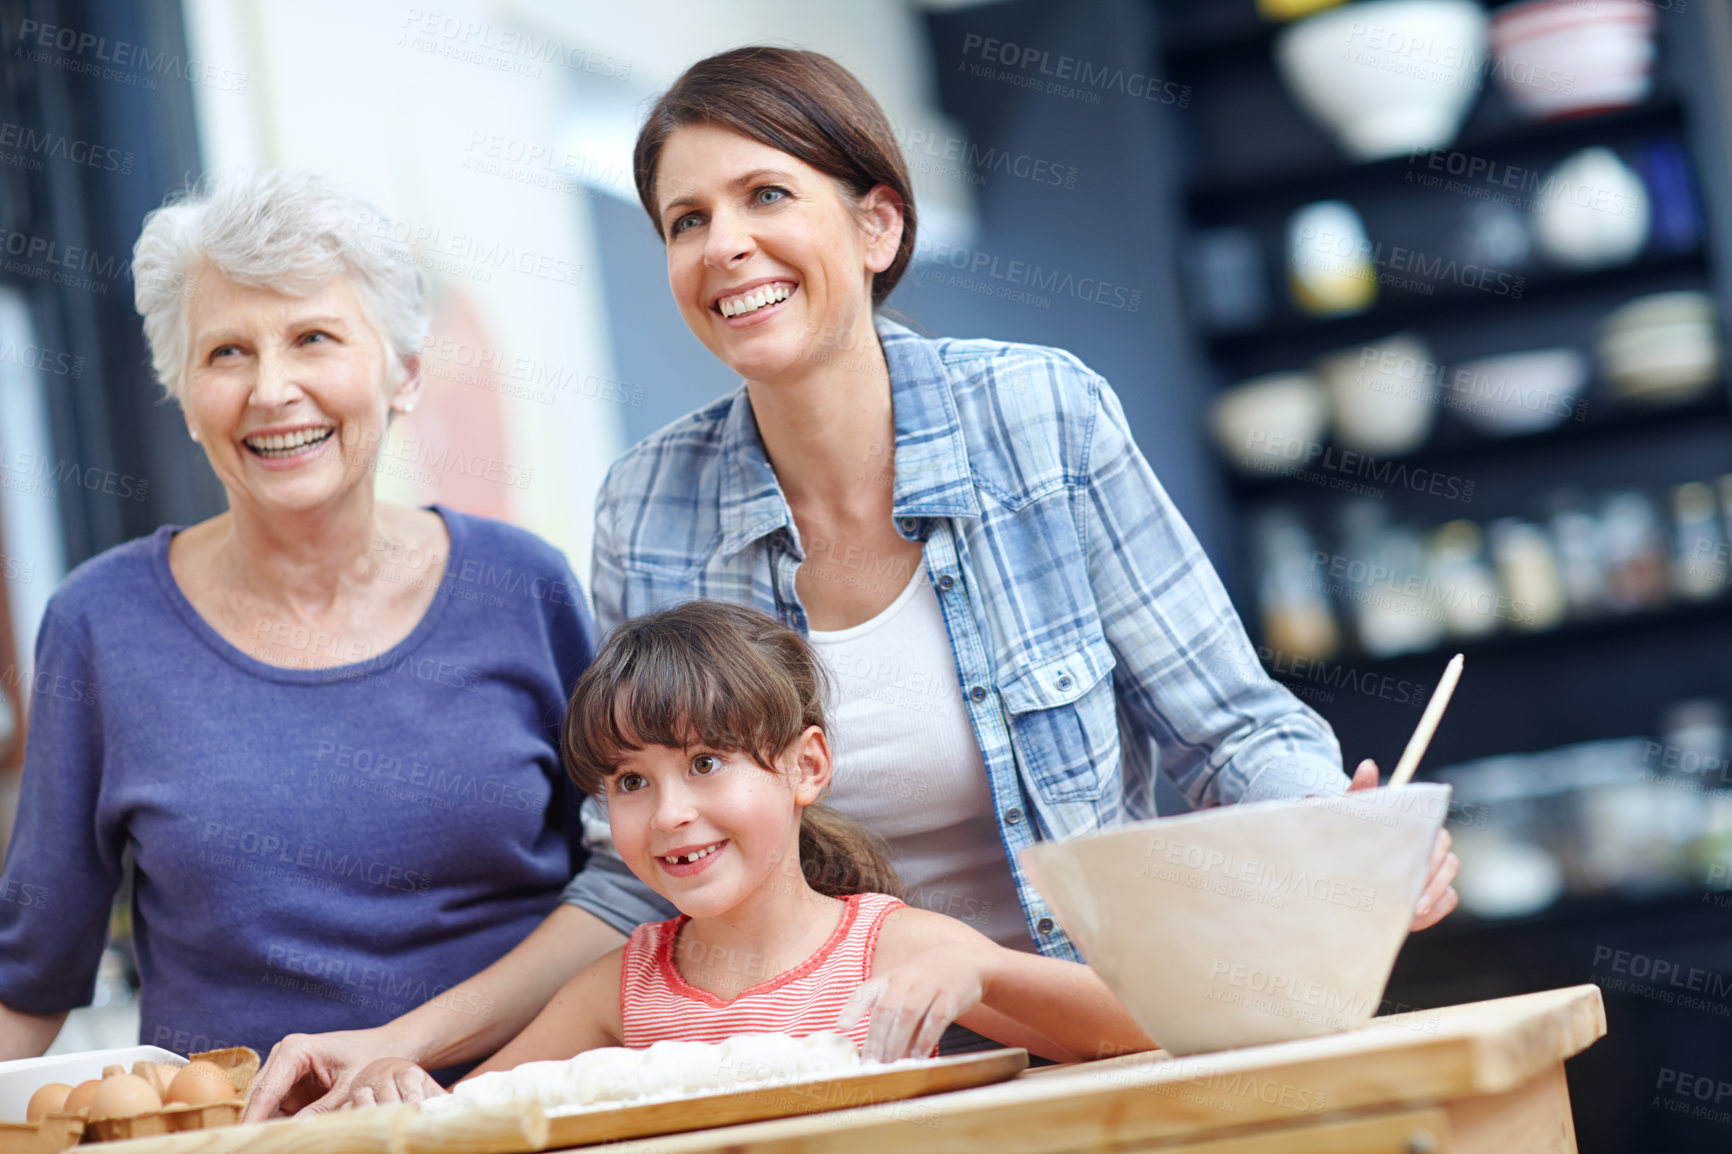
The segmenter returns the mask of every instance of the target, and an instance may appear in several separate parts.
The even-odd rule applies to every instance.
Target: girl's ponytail
[[[883,893],[902,897],[901,882],[885,856],[883,845],[870,832],[850,819],[822,804],[807,806],[802,816],[799,840],[800,865],[807,882],[815,891],[826,896],[840,898],[859,893]]]

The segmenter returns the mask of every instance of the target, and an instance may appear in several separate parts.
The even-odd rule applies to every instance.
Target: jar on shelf
[[[1608,495],[1603,504],[1601,522],[1605,592],[1607,605],[1617,612],[1631,612],[1654,608],[1665,603],[1668,597],[1667,553],[1660,517],[1652,500],[1639,492],[1623,491]]]
[[[1718,514],[1713,490],[1706,484],[1694,482],[1675,487],[1670,494],[1674,530],[1671,572],[1673,593],[1682,600],[1705,601],[1719,597],[1726,589],[1729,571],[1726,541]]]
[[[1342,546],[1341,578],[1333,586],[1336,597],[1351,608],[1359,649],[1373,659],[1430,650],[1440,643],[1445,634],[1442,609],[1432,597],[1426,572],[1424,543],[1418,532],[1390,523],[1384,506],[1370,501],[1352,501],[1342,511],[1340,518]]]
[[[1493,522],[1489,531],[1491,547],[1499,578],[1509,598],[1511,626],[1517,630],[1534,632],[1552,629],[1564,619],[1568,606],[1551,537],[1536,525],[1516,518],[1504,518]]]
[[[1592,617],[1604,610],[1606,597],[1600,521],[1587,505],[1586,497],[1578,492],[1567,490],[1553,496],[1548,528],[1558,559],[1558,571],[1568,616],[1577,619]]]
[[[1298,515],[1290,508],[1279,506],[1264,511],[1252,522],[1259,609],[1264,639],[1272,649],[1292,659],[1323,659],[1334,655],[1339,646],[1340,634],[1327,589],[1327,567],[1319,571],[1317,543]]]
[[[1473,638],[1496,632],[1510,615],[1509,604],[1485,557],[1482,534],[1478,525],[1468,520],[1455,520],[1442,526],[1433,534],[1429,565],[1430,577],[1442,604],[1444,625],[1450,637]]]

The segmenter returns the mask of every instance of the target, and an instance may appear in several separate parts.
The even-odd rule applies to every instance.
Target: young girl
[[[874,1060],[929,1055],[951,1022],[1044,1057],[1071,1061],[1154,1046],[1088,966],[1001,947],[958,920],[902,904],[895,875],[866,831],[817,804],[831,782],[833,765],[825,734],[826,675],[803,638],[754,608],[700,600],[626,622],[618,628],[575,688],[564,733],[567,765],[577,785],[606,804],[614,846],[630,869],[683,912],[671,921],[640,926],[625,944],[576,975],[537,1022],[537,1052],[521,1060],[566,1058],[600,1046],[644,1047],[665,1039],[717,1042],[738,1033],[773,1032],[797,1036],[842,1029]],[[374,1064],[359,1077],[352,1101],[417,1100],[439,1088],[412,1063],[395,1058]]]

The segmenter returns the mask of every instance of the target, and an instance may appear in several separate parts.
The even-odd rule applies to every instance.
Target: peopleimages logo
[[[149,490],[150,481],[96,466],[83,466],[35,452],[11,449],[0,441],[0,485],[46,496],[55,484],[76,486],[124,499],[143,501]]]
[[[109,80],[115,80],[152,90],[156,89],[155,77],[170,77],[213,89],[245,95],[249,78],[245,72],[208,64],[167,51],[152,51],[148,46],[110,38],[83,30],[23,18],[18,29],[23,48],[14,52],[36,63],[50,64]],[[64,54],[58,58],[48,55],[54,52]]]
[[[0,148],[16,150],[15,156],[46,157],[100,170],[128,174],[132,172],[135,158],[133,153],[72,138],[46,130],[41,131],[11,122],[0,122]]]
[[[1065,296],[1087,303],[1099,304],[1119,310],[1134,312],[1139,309],[1143,294],[1141,290],[1090,275],[1077,276],[1074,272],[1053,268],[984,251],[946,244],[917,242],[915,259],[925,265],[916,274],[919,279],[931,281],[943,275],[943,269],[958,270],[966,280],[990,287],[1000,287]]]
[[[925,130],[898,132],[898,140],[912,167],[917,170],[975,185],[985,185],[988,174],[1011,177],[1066,189],[1075,189],[1078,178],[1078,168],[1074,165],[981,144],[959,137],[933,133]]]
[[[623,58],[617,58],[527,30],[412,7],[407,10],[398,44],[409,48],[536,78],[542,74],[537,65],[550,64],[608,79],[629,80],[634,62]]]
[[[1100,92],[1117,92],[1127,96],[1183,108],[1188,107],[1192,87],[1162,80],[1143,73],[1092,62],[1034,47],[971,33],[964,36],[962,56],[978,58],[983,64],[1004,66],[1011,74],[1000,73],[996,78],[1089,103],[1100,104]],[[983,74],[964,60],[960,66],[978,76]]]

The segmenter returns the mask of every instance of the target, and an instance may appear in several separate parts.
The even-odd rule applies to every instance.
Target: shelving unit
[[[1713,293],[1723,344],[1730,331],[1726,272],[1732,248],[1732,186],[1725,157],[1726,76],[1732,75],[1732,22],[1713,12],[1662,10],[1654,93],[1636,107],[1555,122],[1533,122],[1516,113],[1489,78],[1449,150],[1355,164],[1289,98],[1272,60],[1278,26],[1260,19],[1251,0],[1149,0],[1159,35],[1151,71],[1194,90],[1193,106],[1178,130],[1184,145],[1174,227],[1186,239],[1227,227],[1249,234],[1261,255],[1266,313],[1256,322],[1231,329],[1194,315],[1195,355],[1217,391],[1262,374],[1308,368],[1319,357],[1402,332],[1419,334],[1444,367],[1485,356],[1563,345],[1592,355],[1600,321],[1616,306],[1653,292],[1688,289]],[[1732,701],[1722,653],[1732,646],[1732,589],[1719,599],[1565,622],[1554,629],[1445,641],[1432,651],[1375,659],[1351,651],[1308,666],[1264,649],[1266,665],[1335,727],[1348,766],[1369,755],[1389,768],[1416,722],[1424,692],[1409,706],[1364,686],[1432,686],[1451,652],[1468,654],[1467,672],[1424,764],[1433,768],[1483,757],[1654,733],[1665,706],[1692,696]],[[1290,303],[1285,282],[1285,227],[1295,209],[1320,200],[1344,199],[1358,211],[1373,245],[1404,246],[1447,258],[1474,206],[1496,193],[1421,186],[1435,155],[1463,154],[1543,178],[1564,156],[1600,144],[1629,160],[1656,138],[1679,141],[1693,166],[1703,231],[1692,244],[1649,247],[1627,265],[1584,273],[1549,267],[1537,252],[1509,272],[1522,276],[1520,297],[1473,291],[1442,279],[1423,293],[1380,284],[1376,303],[1360,314],[1316,319]],[[1732,385],[1668,408],[1620,402],[1597,376],[1586,387],[1587,417],[1524,436],[1490,437],[1444,406],[1424,444],[1391,460],[1411,469],[1449,470],[1475,482],[1472,502],[1447,501],[1393,484],[1377,495],[1394,519],[1424,528],[1463,516],[1483,525],[1500,516],[1540,518],[1553,491],[1637,490],[1659,499],[1670,486],[1732,473]],[[1540,916],[1500,923],[1459,915],[1409,946],[1389,991],[1394,1001],[1429,1006],[1595,979],[1595,945],[1689,956],[1718,973],[1732,973],[1725,935],[1703,933],[1698,896],[1657,893],[1570,898]],[[1571,1072],[1583,1151],[1670,1148],[1673,1122],[1647,1110],[1655,1066],[1684,1061],[1674,1035],[1709,1023],[1648,998],[1613,997],[1609,1043]],[[1255,639],[1259,620],[1248,536],[1259,512],[1277,503],[1292,508],[1327,542],[1344,497],[1312,477],[1247,475],[1222,462],[1222,488],[1241,535],[1231,593]],[[1709,1028],[1724,1050],[1728,1018]]]
[[[1624,613],[1569,620],[1552,629],[1522,632],[1508,631],[1490,633],[1479,637],[1450,639],[1427,651],[1380,657],[1358,654],[1349,658],[1354,664],[1409,669],[1417,673],[1442,665],[1451,654],[1459,652],[1471,658],[1495,658],[1511,650],[1541,653],[1548,648],[1565,649],[1623,641],[1627,637],[1707,627],[1719,627],[1732,622],[1732,596],[1712,600],[1679,602]]]
[[[1450,148],[1498,163],[1526,161],[1536,152],[1567,150],[1602,142],[1608,137],[1643,131],[1659,131],[1676,127],[1682,107],[1675,93],[1654,94],[1642,104],[1581,119],[1543,122],[1496,120],[1489,126],[1468,122]],[[1338,195],[1353,188],[1391,181],[1406,183],[1405,177],[1419,157],[1401,156],[1384,160],[1354,164],[1320,159],[1279,171],[1217,178],[1201,173],[1186,189],[1187,200],[1197,209],[1228,205],[1241,200],[1255,202],[1267,198],[1271,182],[1280,181],[1285,192],[1302,202]]]
[[[1418,333],[1445,367],[1476,357],[1553,346],[1575,347],[1591,355],[1598,324],[1617,305],[1652,292],[1716,287],[1715,250],[1732,224],[1732,211],[1699,188],[1706,234],[1684,248],[1651,246],[1625,265],[1583,272],[1551,267],[1537,253],[1509,272],[1520,279],[1520,295],[1492,295],[1440,280],[1428,294],[1388,288],[1361,314],[1317,318],[1287,301],[1283,230],[1294,209],[1319,199],[1346,199],[1362,215],[1373,246],[1412,246],[1445,261],[1475,199],[1412,183],[1432,153],[1353,163],[1288,98],[1271,59],[1278,27],[1259,18],[1249,0],[1200,5],[1154,0],[1166,47],[1153,67],[1196,92],[1183,161],[1182,233],[1234,226],[1254,237],[1261,255],[1269,313],[1253,326],[1226,330],[1198,318],[1200,355],[1220,389],[1263,373],[1306,368],[1319,356],[1402,332]],[[1588,417],[1531,434],[1498,438],[1477,430],[1443,405],[1424,445],[1390,461],[1405,467],[1472,474],[1474,500],[1452,502],[1389,485],[1377,494],[1397,518],[1425,526],[1460,517],[1538,516],[1547,493],[1564,486],[1594,492],[1633,487],[1651,491],[1732,471],[1732,408],[1725,387],[1687,403],[1658,408],[1620,401],[1596,378],[1584,394]],[[1451,149],[1543,177],[1563,156],[1598,143],[1628,154],[1652,138],[1690,141],[1698,106],[1712,97],[1688,68],[1679,67],[1674,41],[1692,32],[1674,12],[1665,14],[1653,96],[1636,107],[1551,123],[1523,119],[1488,79]],[[1288,503],[1323,533],[1343,497],[1307,477],[1246,475],[1223,464],[1224,486],[1242,527],[1270,503]],[[1579,632],[1609,646],[1638,646],[1647,628],[1662,629],[1666,614],[1643,614],[1614,626],[1592,621],[1560,629],[1561,640]],[[1471,645],[1487,663],[1515,659],[1553,644],[1549,634],[1502,634]],[[1359,723],[1352,709],[1319,707],[1336,727],[1352,760],[1382,727]],[[1493,753],[1511,730],[1494,724],[1474,743]],[[1561,715],[1552,726],[1553,745],[1577,739],[1572,721]],[[1235,593],[1246,621],[1258,619],[1256,606],[1243,580]],[[1708,611],[1702,627],[1732,632],[1732,618]],[[1665,701],[1648,699],[1650,728]],[[1241,550],[1238,572],[1250,572],[1248,551]]]
[[[1463,320],[1471,322],[1484,314],[1488,307],[1541,305],[1599,295],[1609,291],[1621,300],[1637,295],[1625,287],[1634,282],[1683,274],[1691,287],[1706,287],[1708,268],[1705,250],[1700,247],[1681,252],[1645,253],[1618,267],[1575,272],[1536,268],[1507,274],[1513,287],[1518,276],[1521,283],[1508,294],[1489,294],[1447,280],[1431,281],[1434,293],[1381,289],[1376,303],[1361,313],[1311,318],[1287,309],[1253,330],[1204,330],[1209,343],[1216,352],[1228,358],[1245,349],[1269,350],[1272,345],[1347,345],[1413,326],[1435,326]],[[1429,259],[1445,259],[1417,249]]]
[[[1582,420],[1566,420],[1548,429],[1498,438],[1463,426],[1458,420],[1441,425],[1423,448],[1389,460],[1415,469],[1448,470],[1509,460],[1513,456],[1560,446],[1614,446],[1631,432],[1662,431],[1669,426],[1689,427],[1705,421],[1732,423],[1732,405],[1724,388],[1719,388],[1705,397],[1679,404],[1660,406],[1625,405],[1609,411],[1590,409]],[[1275,499],[1284,494],[1303,496],[1313,487],[1290,472],[1255,475],[1234,470],[1229,472],[1228,489],[1237,499]],[[1338,449],[1334,444],[1325,444],[1324,449]]]

